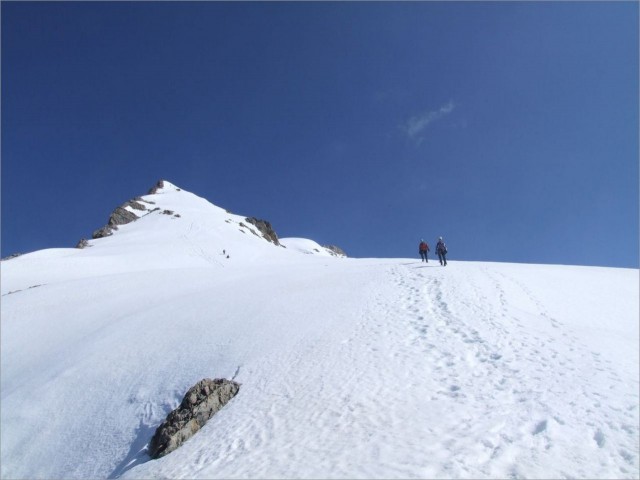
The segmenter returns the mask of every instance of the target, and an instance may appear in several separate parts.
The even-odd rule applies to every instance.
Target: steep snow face
[[[6,478],[503,478],[637,478],[640,474],[638,315],[638,270],[450,261],[447,267],[411,259],[343,259],[300,253],[314,243],[292,239],[284,249],[262,239],[243,220],[190,193],[167,185],[145,199],[159,208],[83,250],[58,249],[36,252],[1,263],[1,477]],[[243,385],[236,397],[180,449],[159,460],[150,460],[145,449],[155,430],[191,386],[204,377],[233,377]]]

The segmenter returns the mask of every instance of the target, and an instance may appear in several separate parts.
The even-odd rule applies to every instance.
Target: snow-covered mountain
[[[81,249],[48,249],[1,262],[1,477],[6,478],[561,478],[636,478],[640,476],[638,270],[584,267],[464,262],[451,261],[446,268],[414,259],[341,259],[311,240],[295,238],[269,242],[257,226],[165,181],[160,189],[137,200],[144,208],[124,207],[138,218]],[[191,385],[206,377],[234,378],[243,385],[235,398],[179,449],[158,460],[150,460],[144,451],[154,431]]]

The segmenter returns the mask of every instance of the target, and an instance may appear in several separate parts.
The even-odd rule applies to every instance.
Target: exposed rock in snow
[[[339,247],[334,245],[326,245],[322,247],[329,251],[332,255],[339,257],[347,257],[346,253]]]
[[[164,185],[164,181],[159,179],[155,186],[150,189],[148,193],[150,195],[156,194],[158,191],[165,188]]]
[[[112,235],[114,230],[118,230],[118,226],[127,224],[136,220],[147,213],[157,210],[157,208],[149,209],[144,204],[154,205],[155,202],[138,197],[129,200],[114,210],[111,214],[107,224],[94,232],[91,238],[96,239],[106,237]],[[162,190],[168,189],[181,190],[170,183],[163,180],[159,180],[154,187],[150,188],[149,195],[162,193]]]
[[[22,253],[15,253],[1,259],[1,261],[4,261],[13,259],[18,257],[22,255]]]
[[[160,193],[164,190],[168,190],[181,191],[180,188],[167,181],[160,179],[156,184],[156,185],[149,190],[148,195],[154,195]]]
[[[143,204],[138,202],[137,199],[133,199],[126,202],[122,205],[116,208],[110,215],[107,225],[95,231],[92,236],[93,239],[102,238],[113,234],[113,231],[118,229],[118,225],[124,225],[132,222],[138,219],[140,216],[131,210],[146,212],[147,208]]]
[[[83,238],[81,239],[80,239],[75,248],[82,249],[91,246],[88,241],[87,239]]]
[[[149,455],[155,459],[166,455],[180,447],[183,443],[194,435],[210,418],[224,406],[238,393],[240,384],[226,379],[203,379],[187,391],[179,407],[171,412],[163,423],[157,429],[149,445]]]
[[[275,244],[276,245],[281,246],[276,233],[271,226],[270,222],[252,217],[247,217],[246,221],[256,226],[263,235],[265,239]]]

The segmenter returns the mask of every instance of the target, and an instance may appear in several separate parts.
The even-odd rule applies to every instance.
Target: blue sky
[[[421,237],[433,245],[440,234],[448,244],[451,259],[638,267],[638,107],[638,4],[634,2],[133,2],[2,2],[2,256],[52,247],[71,247],[105,223],[114,207],[146,191],[162,177],[233,212],[270,220],[280,237],[303,237],[341,246],[352,257],[416,257]]]

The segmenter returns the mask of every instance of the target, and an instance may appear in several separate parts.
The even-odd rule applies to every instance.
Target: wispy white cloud
[[[401,128],[406,134],[408,138],[420,144],[424,138],[425,132],[431,124],[452,113],[457,106],[451,101],[435,110],[430,110],[414,116],[409,119]]]

